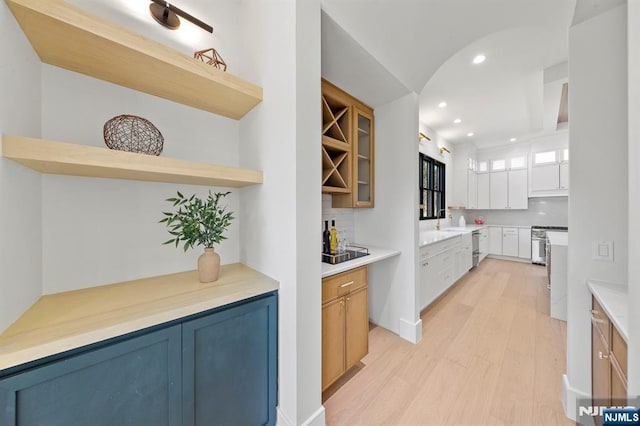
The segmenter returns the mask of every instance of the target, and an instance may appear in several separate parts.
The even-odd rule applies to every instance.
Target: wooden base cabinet
[[[596,299],[592,297],[592,406],[627,406],[627,345]],[[602,425],[602,417],[594,417],[596,426]]]
[[[367,267],[362,267],[323,279],[322,332],[322,390],[326,389],[344,374],[348,370],[359,362],[368,352],[368,333],[369,329],[368,310]]]
[[[71,355],[57,356],[36,366],[16,370],[0,378],[0,424],[4,426],[46,425],[50,426],[173,425],[210,425],[214,424],[237,425],[274,425],[276,420],[277,366],[277,297],[276,293],[173,322],[168,325],[154,327],[154,331],[144,330],[74,351]]]

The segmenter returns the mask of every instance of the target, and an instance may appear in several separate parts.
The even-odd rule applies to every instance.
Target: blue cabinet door
[[[236,425],[243,426],[274,425],[276,418],[277,366],[277,295],[273,295],[215,313],[205,317],[185,322],[183,326],[183,424],[202,426],[220,425],[231,426]]]
[[[125,425],[140,426],[181,425],[181,325],[171,327],[128,339],[124,339],[106,347],[89,351],[22,372],[16,375],[0,379],[0,425],[5,426],[102,426]]]

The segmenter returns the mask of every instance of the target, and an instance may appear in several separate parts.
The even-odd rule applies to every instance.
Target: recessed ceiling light
[[[447,103],[443,101],[439,103],[438,106],[440,108],[445,108],[447,105]]]
[[[484,54],[479,54],[475,56],[473,60],[473,64],[480,64],[484,62],[486,58]]]
[[[510,142],[514,142],[517,141],[517,138],[512,138],[511,137]]]
[[[466,134],[468,135],[466,136],[470,137],[474,136],[474,133],[472,132],[470,132]]]
[[[456,124],[460,124],[462,120],[460,118],[456,118],[453,122]]]

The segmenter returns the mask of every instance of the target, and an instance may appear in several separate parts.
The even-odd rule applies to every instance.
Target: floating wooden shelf
[[[262,100],[262,88],[196,60],[175,50],[97,17],[61,0],[5,0],[31,44],[43,62],[203,110],[235,119],[241,118]]]
[[[21,137],[3,136],[2,141],[2,155],[25,166],[42,173],[147,181],[211,186],[240,187],[263,183],[263,176],[261,171],[224,166],[220,166],[156,156],[111,150],[104,148]]]

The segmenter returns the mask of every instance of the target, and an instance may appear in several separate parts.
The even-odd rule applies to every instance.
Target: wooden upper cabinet
[[[374,116],[373,109],[327,81],[322,79],[322,192],[333,194],[333,207],[374,207]]]

